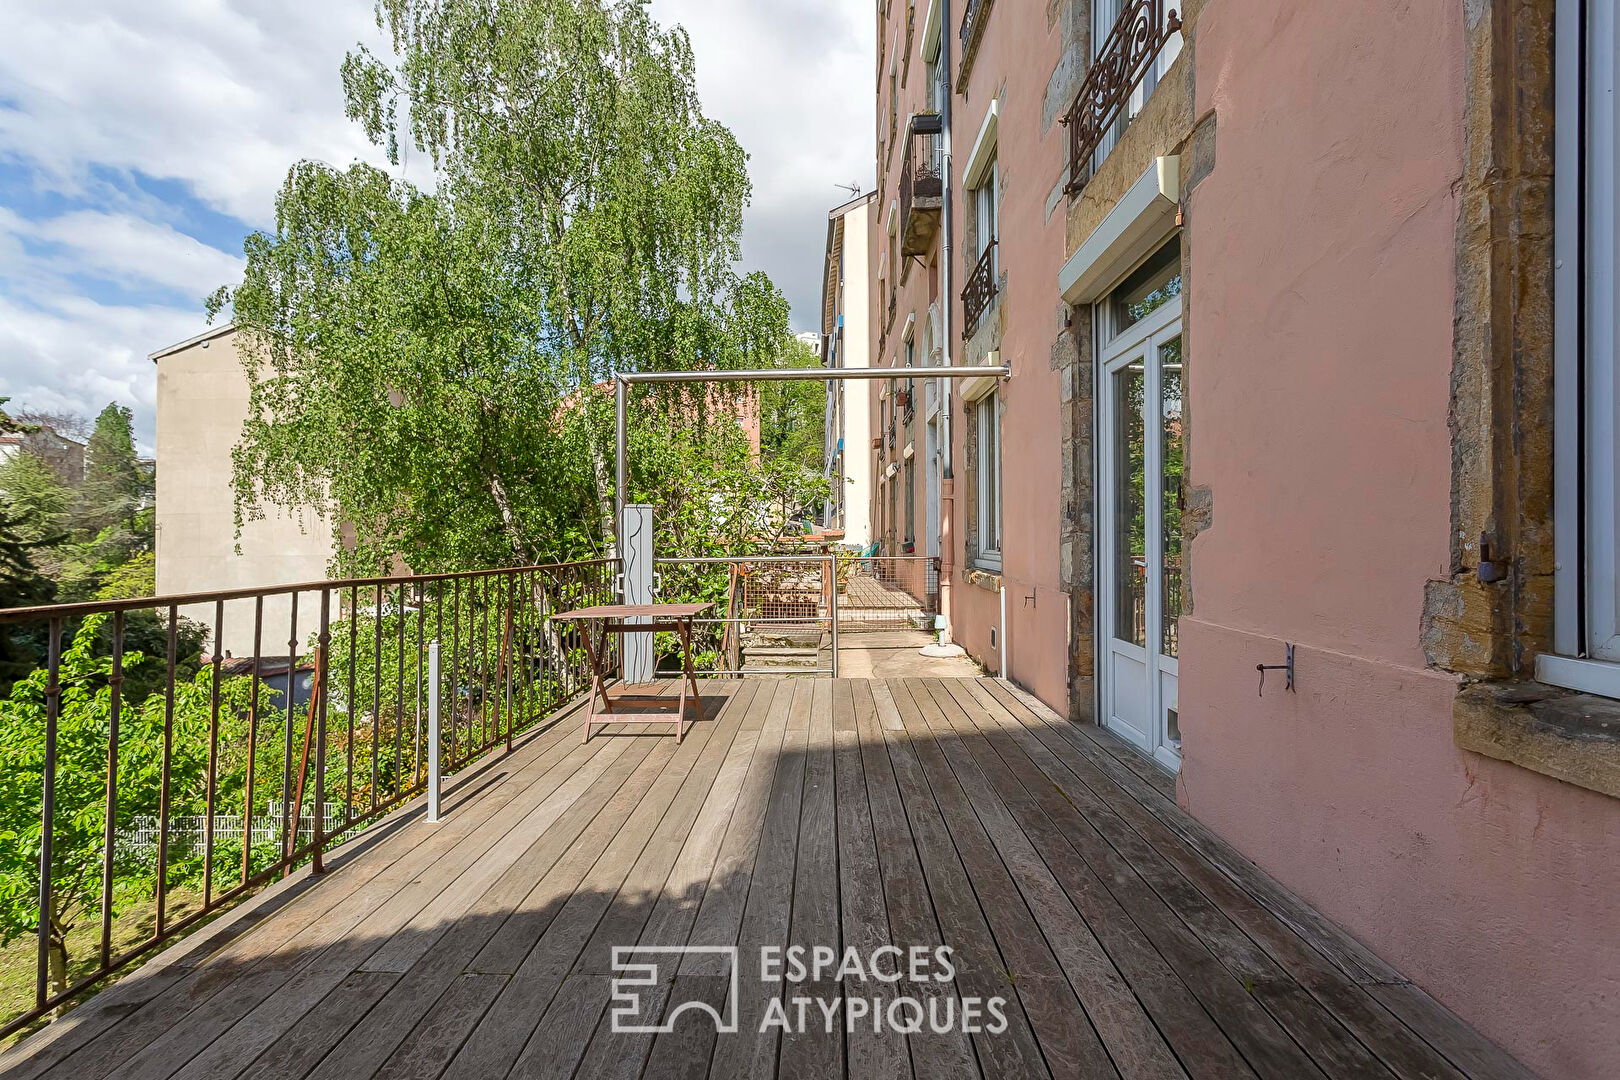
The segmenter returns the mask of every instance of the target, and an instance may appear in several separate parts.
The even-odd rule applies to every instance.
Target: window
[[[997,236],[996,202],[996,191],[998,175],[998,164],[993,158],[986,170],[979,186],[974,189],[975,221],[975,255],[981,258]]]
[[[1555,378],[1555,648],[1560,655],[1537,657],[1537,679],[1612,697],[1620,697],[1620,605],[1616,523],[1620,508],[1620,429],[1620,321],[1615,310],[1620,298],[1620,219],[1620,116],[1614,100],[1620,20],[1620,0],[1586,0],[1584,27],[1578,0],[1562,0],[1557,9],[1558,56],[1581,56],[1581,63],[1560,66],[1557,90]]]
[[[1176,31],[1170,35],[1123,107],[1113,129],[1105,135],[1093,154],[1092,171],[1096,169],[1106,157],[1135,116],[1140,113],[1156,87],[1181,52],[1183,41],[1182,32]],[[1110,33],[1125,7],[1132,9],[1132,19],[1139,17],[1135,0],[1097,0],[1093,5],[1092,40],[1095,60],[1109,43]],[[1165,4],[1164,16],[1167,21],[1180,5]]]
[[[992,392],[975,403],[977,457],[976,468],[976,523],[975,564],[983,568],[1000,572],[1002,536],[1000,418],[999,393]]]
[[[914,458],[906,458],[904,465],[904,491],[903,496],[905,501],[904,522],[904,536],[903,553],[910,554],[914,552],[915,544],[915,481]]]

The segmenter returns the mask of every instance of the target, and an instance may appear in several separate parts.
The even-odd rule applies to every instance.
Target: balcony
[[[939,231],[942,206],[942,126],[938,113],[921,113],[911,116],[899,185],[899,208],[902,257],[924,255],[930,250]]]
[[[777,1076],[1246,1076],[1521,1077],[1521,1067],[1177,807],[1175,780],[1098,726],[1071,723],[1005,681],[896,665],[892,635],[922,636],[939,594],[938,560],[818,553],[798,557],[654,560],[671,595],[725,595],[723,622],[776,642],[802,635],[813,667],[783,675],[734,666],[698,684],[699,714],[683,738],[617,723],[584,740],[585,638],[552,615],[612,597],[618,561],[344,581],[4,612],[0,622],[42,626],[50,641],[39,796],[45,848],[41,910],[78,896],[91,944],[67,973],[51,973],[49,923],[7,955],[37,972],[33,1004],[4,1024],[9,1034],[149,955],[157,958],[0,1055],[4,1076]],[[216,637],[232,619],[309,654],[309,696],[283,702],[256,648],[242,676],[220,659],[178,679],[173,629],[166,663],[123,650],[124,621],[146,611],[167,620],[200,605]],[[906,971],[883,956],[950,953],[913,981],[761,972],[791,947],[841,958],[840,944],[883,972]],[[165,673],[157,707],[117,711],[124,656]],[[432,737],[441,697],[447,704],[438,742],[447,771],[439,820],[426,820],[423,792],[437,789]],[[76,639],[111,618],[111,657],[89,664]],[[900,998],[957,1021],[905,1031],[915,1014]],[[846,656],[857,677],[827,679],[821,656]],[[732,585],[710,592],[691,564],[724,578]],[[111,708],[110,728],[83,723],[94,708]],[[655,698],[676,689],[669,679],[636,689]],[[821,1022],[860,1006],[865,1022]],[[266,604],[289,607],[288,622],[266,620]]]
[[[1060,120],[1068,128],[1070,175],[1064,193],[1072,197],[1081,191],[1090,178],[1094,154],[1171,37],[1182,28],[1176,9],[1167,9],[1166,0],[1129,0],[1110,30],[1068,112]]]
[[[448,785],[443,822],[425,823],[419,805],[393,817],[372,837],[334,854],[322,878],[299,877],[249,902],[244,916],[207,925],[181,948],[7,1053],[0,1066],[34,1075],[166,1075],[176,1071],[287,1076],[791,1076],[1111,1076],[1254,1076],[1519,1076],[1518,1066],[1409,982],[1373,980],[1360,965],[1377,961],[1176,807],[1174,785],[1097,727],[1066,722],[1009,684],[978,678],[849,679],[757,677],[701,683],[702,717],[684,741],[624,730],[581,744],[582,711],[563,710]],[[954,979],[913,990],[911,982],[761,980],[761,949],[844,943],[857,951],[943,944],[952,948]],[[1002,999],[1006,1028],[904,1035],[886,1022],[822,1025],[820,1009],[860,1001],[886,1017],[892,1000],[920,993],[924,1000]],[[708,948],[641,987],[623,985],[614,946]],[[774,1004],[793,1017],[800,996],[812,1022],[786,1033],[763,1021]],[[683,1003],[704,1002],[736,1023],[717,1036],[714,1019]],[[627,989],[633,1029],[616,1022]],[[663,963],[649,948],[635,962]]]
[[[997,293],[998,285],[996,270],[997,241],[991,240],[980,257],[969,277],[962,295],[964,306],[964,337],[971,336],[977,328],[980,320]]]
[[[966,0],[959,33],[961,45],[961,59],[957,79],[959,86],[965,85],[968,80],[993,0]]]

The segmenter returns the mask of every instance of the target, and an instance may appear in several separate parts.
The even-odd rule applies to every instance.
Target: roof
[[[828,213],[829,219],[841,217],[860,204],[873,201],[877,194],[876,189],[859,195],[831,209]]]
[[[234,323],[228,323],[221,326],[211,328],[204,332],[156,351],[149,354],[149,359],[155,362],[162,358],[199,344],[221,337],[228,333],[233,332],[236,328]]]

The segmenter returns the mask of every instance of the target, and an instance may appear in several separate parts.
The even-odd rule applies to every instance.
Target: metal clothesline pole
[[[631,383],[691,383],[871,380],[903,377],[903,369],[887,367],[862,368],[795,368],[638,372],[618,373],[615,378],[615,447],[616,469],[615,502],[615,528],[622,532],[624,507],[627,495],[628,461],[627,438],[628,388]],[[1010,366],[973,365],[930,368],[928,377],[943,380],[1010,376]],[[617,538],[621,556],[623,552],[623,536]]]

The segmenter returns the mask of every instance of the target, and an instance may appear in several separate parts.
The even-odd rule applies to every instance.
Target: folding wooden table
[[[677,744],[682,740],[686,726],[686,710],[689,688],[700,719],[703,713],[691,657],[692,628],[695,618],[713,607],[712,603],[686,603],[682,604],[602,605],[572,610],[552,616],[555,621],[580,621],[588,662],[592,672],[591,701],[581,741],[588,741],[595,726],[617,723],[674,723]],[[668,701],[655,695],[621,694],[618,705],[609,697],[606,685],[609,652],[607,645],[610,634],[673,632],[680,639],[683,670],[678,711],[673,716],[666,711],[621,712],[624,702]],[[600,630],[600,641],[593,639],[593,626]],[[596,708],[598,693],[602,702],[601,712]]]

